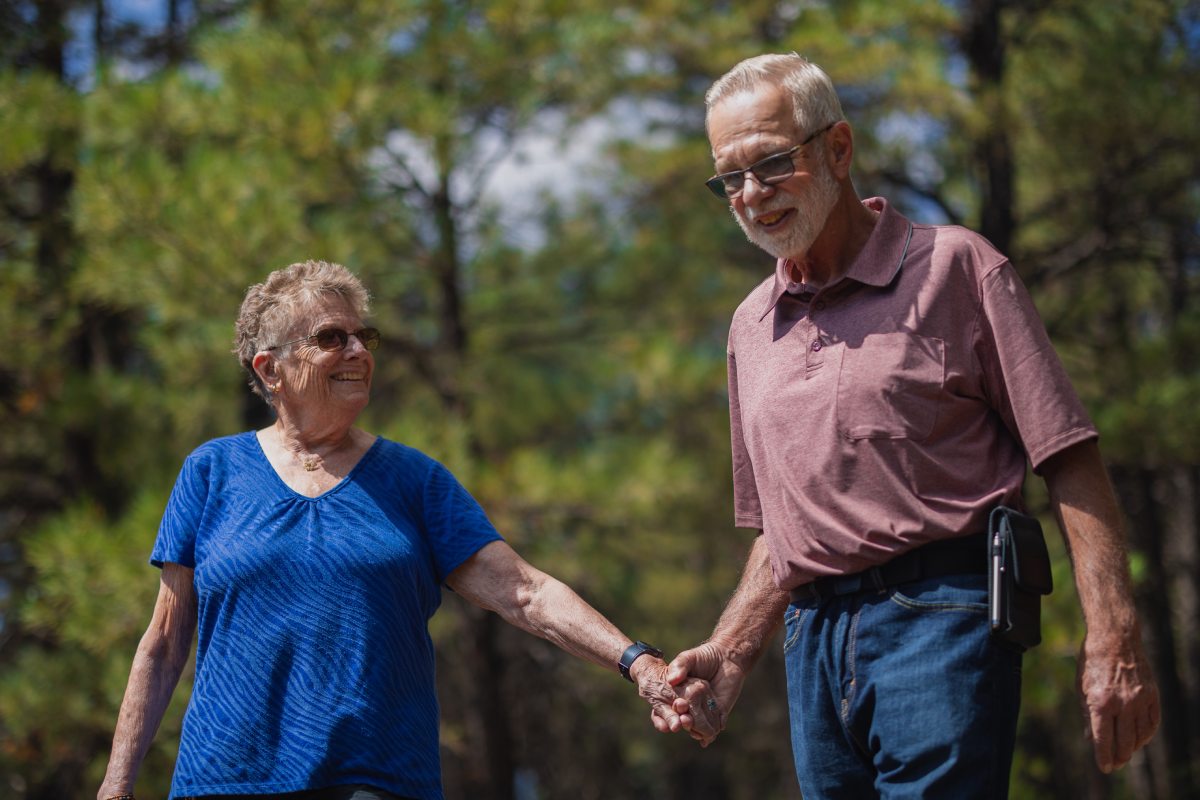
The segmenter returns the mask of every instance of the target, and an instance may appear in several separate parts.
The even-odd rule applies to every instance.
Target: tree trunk
[[[1131,466],[1112,469],[1114,483],[1129,520],[1129,533],[1132,549],[1143,557],[1145,573],[1139,582],[1136,597],[1148,652],[1159,687],[1162,709],[1162,723],[1142,769],[1149,771],[1142,782],[1151,793],[1150,798],[1197,797],[1190,756],[1193,727],[1188,711],[1195,706],[1179,670],[1179,640],[1172,624],[1175,580],[1172,565],[1177,565],[1171,550],[1172,534],[1180,530],[1173,525],[1171,509],[1187,499],[1173,492],[1174,476],[1171,472],[1148,467]],[[1196,646],[1192,641],[1185,648],[1193,652]]]
[[[971,0],[961,36],[962,48],[970,66],[974,94],[988,116],[989,123],[973,146],[981,183],[980,232],[1002,252],[1008,253],[1015,227],[1014,166],[1004,88],[1006,50],[1001,25],[1002,0]]]
[[[470,671],[472,679],[465,688],[473,695],[472,706],[478,714],[477,730],[481,733],[487,776],[485,785],[472,787],[471,795],[482,800],[513,800],[516,760],[505,688],[506,663],[499,649],[500,621],[495,614],[472,608],[466,618],[476,668]],[[444,410],[448,416],[462,420],[470,433],[467,449],[473,459],[480,462],[487,457],[470,423],[471,411],[469,399],[463,390],[462,376],[468,361],[469,329],[465,318],[462,285],[460,246],[455,209],[452,202],[450,169],[445,167],[441,171],[438,189],[431,199],[439,237],[434,266],[440,297],[440,341],[451,365],[448,376],[442,376]],[[440,162],[444,165],[451,163],[450,141],[442,138],[435,147]]]

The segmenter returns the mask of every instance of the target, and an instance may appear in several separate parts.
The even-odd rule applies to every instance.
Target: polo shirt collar
[[[907,253],[912,234],[912,223],[895,209],[883,197],[873,197],[861,201],[867,208],[880,214],[871,234],[863,248],[853,261],[841,280],[850,279],[869,286],[882,287],[890,284],[902,266]],[[807,289],[804,284],[796,284],[790,280],[789,259],[777,259],[774,282],[761,316],[760,321],[773,309],[783,295],[790,290],[796,293],[815,290]]]

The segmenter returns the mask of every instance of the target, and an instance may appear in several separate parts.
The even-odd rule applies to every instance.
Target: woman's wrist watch
[[[622,655],[618,663],[618,667],[622,676],[631,682],[635,682],[630,673],[630,669],[636,659],[644,654],[650,654],[653,656],[661,658],[663,654],[661,650],[651,645],[641,641],[636,641],[626,649]]]

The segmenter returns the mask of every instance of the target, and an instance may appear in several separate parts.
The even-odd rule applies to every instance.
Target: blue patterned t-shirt
[[[151,559],[157,567],[168,561],[193,568],[199,609],[195,683],[185,718],[171,796],[247,793],[271,794],[359,782],[421,800],[442,798],[433,648],[426,624],[439,605],[441,584],[448,574],[486,544],[501,538],[479,505],[444,466],[413,449],[379,437],[347,477],[326,493],[311,499],[295,492],[278,477],[252,431],[207,442],[188,456],[167,506]]]

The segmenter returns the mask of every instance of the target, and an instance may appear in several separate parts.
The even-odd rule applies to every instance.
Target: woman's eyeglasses
[[[307,342],[314,343],[320,350],[328,352],[339,351],[346,347],[350,336],[357,337],[365,349],[372,351],[377,349],[381,341],[381,334],[379,330],[373,327],[366,327],[356,331],[348,332],[339,328],[328,328],[322,329],[308,336],[266,348],[269,352],[298,342]]]
[[[723,200],[731,200],[741,195],[744,190],[746,173],[751,173],[762,186],[778,184],[792,177],[795,172],[793,153],[808,144],[816,137],[832,128],[836,121],[813,133],[802,142],[783,152],[768,156],[744,169],[723,173],[707,180],[705,184],[715,196]]]

